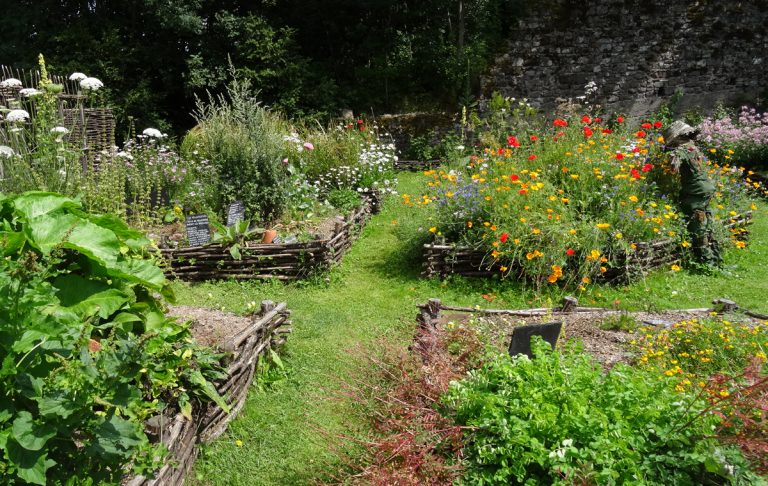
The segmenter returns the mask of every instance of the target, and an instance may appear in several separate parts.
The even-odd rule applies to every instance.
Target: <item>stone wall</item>
[[[483,97],[489,97],[494,90],[515,98],[528,98],[531,103],[543,109],[550,109],[558,104],[558,98],[576,98],[585,94],[585,84],[594,80],[598,88],[593,101],[609,109],[637,116],[654,111],[663,102],[682,92],[678,107],[680,111],[698,106],[707,111],[720,102],[732,105],[764,99],[768,93],[768,0],[597,0],[576,2],[572,0],[543,0],[529,3],[528,9],[512,32],[506,52],[497,58],[494,65],[482,82]]]

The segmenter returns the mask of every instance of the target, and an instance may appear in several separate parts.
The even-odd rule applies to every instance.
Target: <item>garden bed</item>
[[[364,200],[364,204],[349,215],[338,220],[332,233],[329,237],[306,242],[267,244],[241,247],[241,259],[232,258],[228,246],[220,244],[176,249],[162,249],[161,253],[167,262],[166,273],[169,277],[189,281],[200,281],[216,279],[235,279],[239,280],[262,279],[296,280],[326,269],[339,262],[356,239],[360,230],[371,216],[377,212],[380,204],[379,197],[375,195],[368,195]]]
[[[260,359],[266,352],[283,344],[291,330],[288,310],[285,303],[276,304],[270,301],[262,301],[260,313],[252,317],[239,317],[211,310],[191,308],[176,308],[171,311],[172,315],[193,321],[192,332],[199,343],[212,345],[227,354],[222,363],[227,371],[227,378],[215,384],[218,393],[224,397],[231,409],[229,414],[213,402],[192,410],[192,420],[188,420],[180,413],[170,416],[159,416],[149,420],[147,426],[149,434],[166,445],[169,451],[163,465],[152,480],[139,475],[123,482],[127,486],[182,485],[197,456],[199,444],[213,441],[225,431],[228,423],[238,414],[244,404]]]
[[[742,320],[753,324],[764,322],[767,316],[742,309],[731,301],[716,299],[711,308],[698,308],[649,312],[644,311],[630,312],[616,309],[596,307],[580,307],[576,299],[567,296],[560,307],[521,309],[480,309],[445,305],[438,299],[430,299],[427,303],[418,306],[420,312],[418,320],[421,327],[465,326],[469,323],[486,337],[492,346],[502,351],[507,351],[515,327],[559,321],[564,323],[561,339],[581,341],[585,352],[595,357],[605,369],[609,369],[618,363],[631,364],[631,357],[625,346],[637,336],[637,330],[630,328],[629,321],[638,329],[643,326],[650,327],[668,328],[675,323],[695,318],[702,319],[709,317],[712,312],[729,313],[731,320]],[[624,328],[620,328],[620,322],[624,322]]]
[[[481,277],[485,278],[501,274],[500,268],[503,263],[499,261],[493,261],[484,250],[450,243],[439,242],[424,245],[425,257],[423,276],[428,278],[435,277],[444,277],[453,274],[469,277]],[[637,248],[633,253],[619,256],[620,264],[608,269],[602,277],[606,281],[627,281],[647,271],[680,262],[681,254],[679,241],[671,238],[665,238],[653,242],[637,243]],[[746,229],[752,221],[753,213],[749,211],[743,214],[732,217],[724,225],[727,230],[743,229],[738,236],[741,240],[749,235]]]

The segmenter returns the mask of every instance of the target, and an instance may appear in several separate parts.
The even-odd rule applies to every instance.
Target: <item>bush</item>
[[[203,154],[209,159],[213,169],[208,177],[216,186],[213,207],[223,211],[226,205],[237,200],[243,201],[247,213],[258,217],[265,225],[274,222],[281,216],[286,206],[288,190],[286,166],[283,162],[284,156],[284,135],[287,131],[287,125],[281,117],[261,105],[253,96],[248,82],[235,80],[228,87],[226,94],[205,102],[199,101],[195,114],[199,128],[198,138]]]
[[[163,457],[164,446],[150,442],[143,428],[148,417],[179,410],[189,417],[200,401],[216,400],[223,408],[228,408],[207,380],[222,377],[217,356],[195,347],[187,327],[165,317],[162,302],[156,295],[172,296],[161,269],[146,254],[147,239],[115,217],[91,215],[83,211],[79,203],[57,194],[36,192],[13,197],[0,197],[0,308],[0,388],[0,476],[3,484],[85,484],[120,481],[127,472],[151,474]]]
[[[553,352],[539,339],[534,345],[535,359],[501,355],[453,386],[443,398],[447,413],[459,425],[474,428],[467,435],[463,454],[466,471],[463,479],[468,484],[723,484],[733,480],[748,484],[757,479],[748,469],[741,454],[735,448],[719,445],[716,440],[707,438],[720,420],[715,414],[696,415],[708,406],[705,400],[676,392],[666,382],[655,375],[621,365],[604,374],[599,364],[579,349],[567,349],[563,355]]]

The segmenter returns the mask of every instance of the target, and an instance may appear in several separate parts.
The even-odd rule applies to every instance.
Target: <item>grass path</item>
[[[329,437],[334,434],[365,430],[365,419],[357,416],[348,402],[333,399],[339,378],[345,377],[356,365],[356,358],[348,352],[352,347],[371,345],[381,338],[406,344],[414,332],[415,305],[435,296],[453,304],[520,308],[559,300],[562,291],[558,290],[537,297],[514,282],[450,280],[446,282],[419,280],[420,264],[397,238],[408,214],[395,202],[390,204],[366,226],[360,239],[326,280],[294,285],[226,282],[195,285],[177,284],[176,289],[181,304],[223,308],[238,313],[244,312],[248,302],[268,299],[287,302],[293,313],[294,331],[283,354],[284,371],[271,377],[277,379],[269,385],[254,388],[242,413],[219,440],[205,449],[191,477],[193,484],[228,485],[289,485],[308,484],[335,466]],[[765,206],[761,206],[750,251],[729,252],[726,262],[733,265],[729,275],[700,276],[681,273],[658,272],[647,279],[624,288],[596,288],[580,298],[587,303],[608,303],[618,299],[631,308],[675,308],[706,305],[713,297],[730,297],[743,305],[764,312],[768,311],[764,295],[768,294],[768,223]],[[400,186],[402,192],[419,193],[419,175],[403,174]],[[493,293],[497,299],[490,305],[480,295]],[[321,424],[327,432],[321,432],[313,424]]]

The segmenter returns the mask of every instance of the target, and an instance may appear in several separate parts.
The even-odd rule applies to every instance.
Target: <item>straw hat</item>
[[[698,129],[692,127],[681,120],[677,120],[670,125],[664,132],[663,134],[665,142],[668,147],[674,147],[694,138],[698,134]]]

